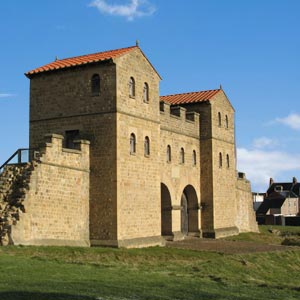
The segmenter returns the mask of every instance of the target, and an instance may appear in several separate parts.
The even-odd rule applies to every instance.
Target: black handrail
[[[35,151],[38,149],[34,148],[21,148],[17,150],[0,166],[0,171],[8,164],[17,156],[17,164],[20,164],[25,162],[25,161],[22,160],[22,152],[27,151],[28,151],[28,159],[26,159],[26,162],[31,161],[29,155],[31,151]]]

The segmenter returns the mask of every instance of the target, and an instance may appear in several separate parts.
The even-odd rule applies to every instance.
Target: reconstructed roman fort
[[[163,245],[165,240],[178,240],[188,236],[217,238],[245,231],[256,231],[257,227],[252,206],[251,188],[243,173],[237,173],[236,166],[234,110],[222,88],[213,90],[163,96],[159,92],[160,77],[158,73],[138,46],[114,50],[55,61],[26,73],[30,81],[30,162],[6,163],[0,176],[0,232],[2,244],[47,245],[102,245],[122,247],[138,247],[154,245]]]

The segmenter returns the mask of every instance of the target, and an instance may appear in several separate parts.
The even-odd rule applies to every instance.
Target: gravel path
[[[176,248],[196,250],[205,251],[213,251],[221,253],[232,254],[247,253],[264,252],[275,251],[300,250],[300,247],[296,247],[276,245],[262,244],[252,242],[234,241],[207,239],[191,238],[187,238],[187,239],[180,241],[171,242],[167,242],[167,247],[172,247]]]

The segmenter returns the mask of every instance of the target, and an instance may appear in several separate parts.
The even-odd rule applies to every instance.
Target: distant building
[[[259,224],[263,224],[292,225],[300,225],[299,221],[300,207],[300,184],[294,176],[292,182],[282,182],[276,183],[271,177],[269,187],[265,195],[264,200],[258,208],[256,212],[257,220]]]
[[[256,212],[257,210],[264,200],[265,196],[265,193],[257,193],[253,192],[252,194],[253,200],[253,207]]]

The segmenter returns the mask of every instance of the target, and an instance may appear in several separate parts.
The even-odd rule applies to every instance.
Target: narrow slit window
[[[195,166],[197,163],[197,157],[196,152],[197,151],[193,150],[193,158],[192,156],[193,160],[193,165]]]
[[[220,151],[219,156],[219,168],[222,168],[223,163],[222,160],[222,154]]]
[[[131,97],[135,97],[135,81],[133,77],[130,77],[129,84],[129,96]]]
[[[150,102],[149,101],[149,87],[147,83],[145,81],[143,91],[143,101],[146,103]]]
[[[134,133],[133,132],[130,136],[130,154],[135,154],[136,152],[136,138]]]
[[[145,156],[149,156],[150,154],[150,140],[148,136],[146,136],[144,142],[144,154]]]
[[[185,155],[184,148],[181,148],[180,153],[180,163],[183,164],[185,163]]]
[[[171,162],[171,147],[169,144],[167,147],[167,154],[166,152],[167,158],[167,162]]]
[[[227,130],[229,127],[229,123],[227,114],[225,118],[225,124]]]
[[[221,114],[219,111],[218,116],[218,126],[221,127],[222,125],[222,121]]]
[[[227,168],[230,168],[230,159],[228,153],[226,156]]]
[[[94,74],[91,79],[91,94],[94,96],[96,96],[100,94],[100,76],[98,74]]]

